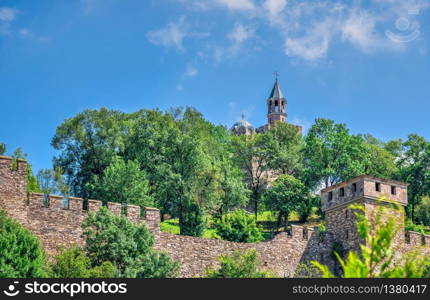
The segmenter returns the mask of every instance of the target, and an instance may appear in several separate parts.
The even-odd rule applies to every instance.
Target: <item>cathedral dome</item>
[[[234,134],[241,135],[250,135],[254,133],[254,128],[251,123],[243,119],[235,123],[231,129]]]

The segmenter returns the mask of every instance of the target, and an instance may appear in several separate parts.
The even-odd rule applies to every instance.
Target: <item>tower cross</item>
[[[275,70],[274,74],[276,81],[278,79],[279,75],[280,74],[276,71]]]

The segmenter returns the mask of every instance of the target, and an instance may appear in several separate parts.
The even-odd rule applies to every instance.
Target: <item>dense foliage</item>
[[[219,257],[220,266],[218,269],[208,268],[207,273],[207,278],[265,278],[276,277],[272,272],[261,269],[261,263],[259,259],[258,254],[254,249],[250,249],[247,251],[236,251],[231,255],[223,255]]]
[[[430,197],[428,196],[422,198],[421,200],[415,208],[415,214],[417,222],[421,224],[426,226],[430,226]]]
[[[13,220],[7,217],[4,213],[0,211],[0,278],[34,278],[46,276],[44,254],[37,238],[29,231]]]
[[[62,249],[59,254],[55,258],[55,260],[51,267],[51,277],[56,278],[111,278],[115,277],[115,267],[109,262],[103,262],[100,266],[92,267],[90,259],[86,256],[82,249],[75,246],[69,249]]]
[[[120,157],[115,157],[112,162],[103,172],[101,178],[95,176],[93,182],[89,184],[87,188],[96,199],[102,200],[105,204],[113,199],[117,202],[125,204],[130,204],[137,205],[143,208],[145,206],[149,207],[153,206],[153,201],[149,194],[149,184],[145,173],[141,170],[137,161],[131,161],[126,162]]]
[[[263,239],[261,230],[256,226],[256,220],[254,216],[246,213],[247,212],[243,210],[237,209],[232,212],[227,214],[222,217],[221,221],[217,222],[215,226],[217,233],[221,238],[229,241],[238,242],[244,242],[248,243],[261,241]]]
[[[208,215],[219,218],[232,209],[248,207],[257,215],[260,210],[273,209],[273,201],[266,202],[265,191],[275,176],[288,175],[304,184],[302,199],[299,206],[293,205],[301,220],[306,221],[311,214],[319,213],[319,198],[308,196],[323,188],[362,174],[401,180],[410,183],[408,215],[414,222],[418,222],[416,207],[423,196],[430,195],[430,143],[418,135],[410,135],[406,141],[398,140],[383,142],[368,134],[352,135],[346,125],[325,119],[316,119],[305,136],[296,127],[288,124],[280,124],[264,133],[258,133],[251,136],[234,136],[225,127],[212,124],[193,108],[178,108],[165,112],[154,110],[143,110],[133,113],[126,113],[105,109],[85,111],[66,121],[57,128],[52,144],[59,153],[54,159],[54,167],[63,169],[73,195],[88,198],[99,198],[125,203],[153,204],[171,217],[179,219],[180,233],[195,236],[201,235],[204,217]],[[130,181],[124,180],[124,174],[130,174]],[[276,209],[280,215],[282,210]]]
[[[288,221],[290,214],[294,211],[298,211],[302,205],[306,205],[306,200],[307,195],[305,185],[301,181],[290,175],[285,174],[281,176],[276,180],[271,188],[266,191],[264,196],[266,205],[267,208],[278,213],[278,222],[277,227],[281,222],[283,218],[285,226],[286,228],[288,225]]]
[[[163,277],[173,277],[177,269],[177,264],[171,261],[167,255],[163,254],[156,254],[153,249],[154,238],[145,225],[139,225],[131,223],[127,218],[114,216],[108,209],[103,207],[96,213],[90,213],[83,223],[83,233],[86,243],[85,250],[93,268],[101,265],[106,262],[110,262],[114,265],[118,272],[118,277],[144,277],[148,278]]]

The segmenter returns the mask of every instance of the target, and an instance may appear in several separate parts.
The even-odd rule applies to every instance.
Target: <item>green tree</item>
[[[137,205],[141,207],[146,207],[153,206],[153,201],[149,194],[149,184],[145,172],[141,170],[137,161],[129,161],[125,162],[121,157],[116,157],[108,167],[103,172],[102,178],[94,176],[94,181],[88,185],[87,189],[94,198],[102,200],[105,204],[109,201],[114,202]]]
[[[109,210],[103,207],[96,213],[90,213],[83,223],[83,233],[86,243],[85,249],[87,254],[91,261],[93,267],[102,265],[104,262],[109,261],[117,268],[119,277],[133,277],[144,276],[149,278],[156,277],[174,277],[178,267],[166,254],[156,254],[152,248],[154,243],[154,238],[145,225],[132,224],[126,217],[118,217],[111,214]],[[154,270],[154,272],[149,271]]]
[[[40,191],[41,192],[48,195],[53,194],[57,194],[66,196],[70,196],[70,187],[66,183],[61,168],[58,167],[54,169],[40,169],[36,176]]]
[[[109,262],[105,262],[101,265],[96,267],[91,267],[91,261],[80,248],[75,246],[70,249],[63,248],[60,252],[55,258],[55,260],[51,267],[51,276],[55,278],[113,278],[115,275],[115,269],[113,265]]]
[[[232,212],[224,215],[219,222],[215,223],[215,227],[219,236],[225,240],[237,242],[242,242],[249,243],[261,241],[263,238],[261,230],[257,226],[255,217],[246,213],[246,211],[240,209],[236,209]]]
[[[259,259],[258,254],[254,249],[250,249],[247,251],[234,251],[232,255],[223,255],[219,257],[220,267],[219,269],[207,268],[207,277],[210,278],[265,278],[276,277],[272,272],[263,270],[261,268],[261,263]]]
[[[46,275],[45,268],[45,263],[43,251],[37,238],[29,231],[13,220],[7,217],[4,213],[0,211],[0,278],[34,278],[43,277]]]
[[[124,143],[125,137],[128,133],[131,120],[137,117],[136,114],[128,114],[121,112],[103,108],[99,110],[86,110],[72,118],[65,120],[61,125],[57,127],[55,135],[51,142],[54,149],[59,151],[59,155],[53,158],[54,168],[60,167],[63,170],[67,180],[66,182],[71,188],[71,193],[76,196],[84,198],[94,198],[87,189],[87,184],[93,181],[94,176],[102,176],[104,171],[111,163],[114,158],[124,152]]]
[[[179,219],[181,234],[189,232],[188,224],[203,225],[195,222],[201,218],[195,218],[193,222],[188,222],[195,212],[204,213],[217,209],[222,198],[220,169],[217,163],[218,153],[221,149],[222,129],[204,120],[200,113],[191,108],[173,110],[169,113],[164,114],[158,111],[142,111],[140,118],[133,123],[130,136],[127,140],[126,153],[128,159],[137,159],[141,166],[149,176],[151,191],[157,205],[161,210],[163,214],[167,213]],[[195,210],[193,204],[198,205],[199,210]],[[193,210],[188,213],[187,209]]]
[[[251,200],[254,207],[255,216],[257,217],[261,198],[263,192],[268,183],[268,175],[267,171],[269,170],[265,145],[265,140],[262,134],[255,134],[251,136],[244,135],[233,137],[232,143],[233,147],[233,158],[237,165],[244,173],[246,182],[251,192]]]
[[[363,158],[365,153],[362,137],[350,135],[348,130],[344,124],[335,124],[334,121],[325,119],[316,119],[314,124],[310,129],[305,139],[306,145],[304,151],[304,159],[305,173],[304,182],[310,187],[317,187],[320,183],[327,187],[355,176],[363,174],[365,170],[365,166]]]
[[[266,190],[264,196],[265,202],[267,207],[271,210],[278,213],[278,222],[277,226],[279,227],[281,221],[284,220],[285,230],[287,230],[288,224],[288,219],[291,213],[300,209],[301,205],[305,202],[307,195],[306,187],[301,181],[297,179],[293,176],[285,174],[287,175],[283,175],[276,180],[271,188]]]
[[[363,205],[354,205],[350,207],[356,211],[358,235],[364,241],[360,246],[360,254],[352,250],[344,261],[337,252],[335,254],[342,267],[344,278],[422,278],[428,264],[428,260],[425,256],[421,256],[416,252],[405,253],[402,257],[402,261],[395,263],[395,254],[393,242],[395,237],[399,230],[399,224],[395,217],[385,212],[386,208],[381,207],[372,220],[366,216]],[[323,265],[318,262],[313,262],[314,265],[319,268],[325,278],[330,278],[335,277],[327,266]]]
[[[194,236],[198,237],[202,235],[205,229],[205,221],[203,212],[201,208],[197,203],[190,201],[186,201],[184,204],[184,212],[181,219],[179,223],[181,230],[182,235]]]
[[[415,215],[418,222],[419,223],[426,226],[430,226],[430,196],[426,196],[421,198],[421,200],[415,208]]]
[[[397,159],[397,163],[400,169],[400,179],[409,184],[408,189],[408,198],[409,202],[408,209],[410,219],[416,222],[414,213],[416,205],[417,205],[423,196],[430,195],[430,143],[424,137],[413,134],[408,136],[408,140],[403,143],[402,151],[400,155]]]
[[[304,143],[299,129],[295,126],[288,124],[279,123],[277,126],[273,127],[263,135],[264,146],[269,168],[276,171],[281,174],[297,175],[301,173],[303,168],[303,153]]]

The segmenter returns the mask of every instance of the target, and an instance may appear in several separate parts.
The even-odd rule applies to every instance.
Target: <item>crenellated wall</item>
[[[74,244],[83,245],[81,223],[88,216],[88,212],[96,212],[103,206],[101,201],[97,200],[89,200],[85,210],[84,201],[82,198],[71,197],[65,202],[63,196],[52,195],[46,196],[40,193],[26,193],[26,180],[27,164],[25,160],[14,160],[9,157],[0,156],[0,209],[29,229],[39,238],[44,248],[48,253],[52,254],[56,253],[61,246],[70,246]],[[145,222],[149,228],[155,231],[160,228],[159,213],[154,218],[154,208],[149,208],[145,209],[144,217],[141,219],[141,207],[127,204],[124,209],[127,218],[134,222]],[[106,207],[115,215],[122,215],[122,204],[109,202]],[[65,207],[64,203],[69,204]]]
[[[335,268],[332,256],[334,243],[341,241],[350,249],[357,248],[355,221],[355,217],[346,204],[351,202],[357,196],[347,191],[343,197],[333,197],[332,201],[324,206],[327,210],[326,215],[327,233],[321,236],[316,229],[293,225],[290,231],[279,234],[269,241],[258,243],[237,243],[214,239],[207,239],[170,234],[160,231],[160,211],[155,208],[146,208],[142,217],[140,207],[131,205],[123,207],[118,203],[108,202],[107,207],[115,216],[125,214],[128,219],[134,222],[144,222],[155,236],[155,250],[167,252],[174,260],[180,262],[180,277],[199,277],[204,275],[208,267],[217,265],[219,255],[230,253],[235,250],[255,249],[260,255],[264,268],[275,272],[278,276],[287,277],[293,276],[298,264],[316,260]],[[89,199],[86,206],[83,199],[71,197],[65,203],[62,196],[51,195],[47,198],[41,193],[26,193],[26,161],[0,156],[0,209],[29,229],[39,238],[45,250],[53,256],[61,246],[69,246],[76,244],[83,246],[81,223],[87,217],[89,212],[94,212],[102,208],[102,201]],[[417,249],[426,254],[430,253],[430,236],[412,232],[402,233],[395,240],[397,252],[399,257],[408,250]],[[363,176],[358,182],[357,194],[371,194],[374,183],[368,183]],[[333,190],[338,195],[339,188],[345,187],[350,188],[352,181],[323,192],[323,202],[328,200],[326,193]],[[394,182],[388,182],[387,186],[395,185],[399,187],[399,202],[404,202],[403,186]],[[377,208],[372,201],[366,203],[366,211],[370,212]],[[386,188],[380,192],[391,191]],[[369,187],[366,193],[366,183]]]

